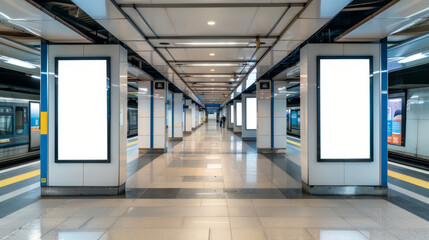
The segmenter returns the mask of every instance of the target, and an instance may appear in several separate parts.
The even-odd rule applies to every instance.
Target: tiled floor
[[[127,191],[125,196],[115,197],[84,197],[44,198],[1,219],[0,220],[0,239],[155,239],[306,239],[342,239],[346,240],[361,239],[429,239],[429,222],[401,208],[381,197],[312,197],[301,193],[298,150],[291,147],[287,149],[287,159],[280,155],[265,155],[256,153],[255,142],[242,142],[239,137],[224,129],[218,129],[213,122],[196,129],[193,134],[171,147],[167,154],[137,156],[136,149],[130,150],[129,155]]]

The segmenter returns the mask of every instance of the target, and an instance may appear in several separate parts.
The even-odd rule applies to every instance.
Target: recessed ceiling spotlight
[[[214,79],[211,79],[211,81],[214,81]]]
[[[216,24],[215,21],[209,21],[206,23],[210,26],[214,26]]]
[[[215,53],[209,53],[210,56],[215,56]]]
[[[210,69],[211,72],[214,72],[216,70],[214,69]]]

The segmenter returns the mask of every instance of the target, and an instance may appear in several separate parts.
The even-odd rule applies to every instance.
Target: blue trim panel
[[[154,109],[154,84],[152,80],[150,83],[151,94],[150,97],[151,101],[150,102],[150,148],[153,148],[153,129],[154,125],[153,121],[154,113],[153,107]]]
[[[187,131],[187,127],[186,123],[187,119],[187,116],[186,111],[188,110],[185,110],[185,114],[183,120],[184,118],[184,127],[185,131]],[[183,111],[183,105],[182,107],[182,113]],[[186,102],[185,103],[186,105]]]
[[[48,112],[48,44],[41,44],[41,63],[40,96],[40,112]],[[48,134],[40,134],[40,170],[41,186],[47,186],[48,156]]]
[[[274,85],[273,87],[274,81],[272,80],[270,81],[271,93],[271,148],[274,149]]]
[[[387,138],[388,140],[387,133],[387,116],[388,94],[387,95],[388,87],[388,60],[387,55],[388,51],[387,47],[387,43],[381,43],[381,52],[380,56],[381,60],[381,186],[387,186],[388,178],[387,174],[388,166],[388,147]]]
[[[172,102],[171,106],[172,110],[172,127],[171,125],[172,129],[172,138],[174,138],[174,106],[175,108],[174,103],[174,93],[172,93]]]
[[[0,149],[5,148],[14,147],[23,145],[27,145],[30,143],[27,141],[23,142],[13,143],[8,144],[0,145]]]

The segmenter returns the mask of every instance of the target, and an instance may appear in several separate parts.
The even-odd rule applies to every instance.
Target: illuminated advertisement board
[[[97,163],[103,163],[110,162],[110,151],[109,153],[110,134],[110,58],[106,57],[82,58],[65,57],[56,59],[56,145],[55,162],[60,163],[74,162]]]
[[[390,144],[404,146],[405,144],[405,93],[395,94],[389,95],[388,104],[387,114],[388,120],[387,126],[388,130],[388,143]]]
[[[234,105],[231,105],[230,108],[231,117],[230,118],[230,123],[233,124],[234,123],[235,113],[234,109]]]
[[[242,104],[241,102],[237,102],[236,105],[237,110],[236,117],[237,115],[237,120],[236,125],[238,126],[242,126]]]
[[[246,100],[246,129],[249,130],[256,130],[257,126],[257,101],[255,97],[247,97]]]
[[[318,134],[318,153],[317,160],[321,162],[366,162],[373,161],[373,138],[372,115],[372,56],[342,56],[336,57],[328,56],[326,57],[318,57]],[[293,122],[294,116],[291,116]]]
[[[36,150],[40,148],[40,104],[37,102],[30,102],[30,150]]]

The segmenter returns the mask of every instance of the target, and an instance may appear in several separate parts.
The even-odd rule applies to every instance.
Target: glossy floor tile
[[[76,197],[42,198],[0,219],[0,239],[179,239],[219,239],[224,240],[249,239],[285,239],[322,240],[413,239],[429,239],[429,222],[398,206],[384,197],[317,197],[305,195],[301,191],[299,159],[299,149],[289,145],[286,154],[256,154],[256,142],[243,142],[240,137],[225,129],[219,129],[212,121],[196,130],[181,141],[170,145],[167,153],[139,155],[136,149],[129,150],[128,178],[126,194],[118,197]]]

